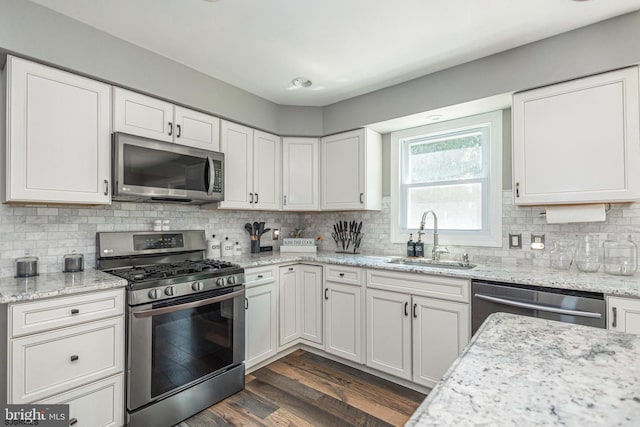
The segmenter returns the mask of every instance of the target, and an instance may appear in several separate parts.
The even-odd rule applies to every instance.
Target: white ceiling
[[[640,0],[600,0],[582,1],[560,0],[221,0],[212,2],[204,0],[31,0],[37,3],[279,104],[322,106],[415,78],[433,72],[632,11],[640,9]],[[310,88],[293,88],[290,81],[299,75],[314,81]]]

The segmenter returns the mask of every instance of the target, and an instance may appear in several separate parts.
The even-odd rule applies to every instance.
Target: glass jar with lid
[[[573,262],[575,244],[573,240],[567,239],[560,239],[555,241],[554,242],[553,247],[550,251],[550,266],[555,269],[562,270],[569,270]]]
[[[637,269],[637,246],[632,240],[629,234],[623,239],[609,239],[604,242],[603,247],[604,252],[603,261],[603,268],[606,273],[618,275],[633,275]]]

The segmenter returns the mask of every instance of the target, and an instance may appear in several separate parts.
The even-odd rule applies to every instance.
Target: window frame
[[[402,224],[407,208],[402,186],[403,161],[402,152],[402,142],[408,139],[416,139],[424,136],[452,133],[485,125],[489,125],[488,149],[486,149],[488,160],[487,194],[482,195],[483,199],[487,198],[486,204],[483,201],[483,228],[486,221],[486,228],[478,231],[439,230],[439,245],[464,246],[502,247],[502,131],[502,110],[490,112],[393,132],[390,134],[391,209],[390,234],[392,243],[403,243],[407,241],[410,233],[416,234],[418,229],[404,228]],[[476,179],[445,181],[438,184],[457,182],[481,181],[486,178],[474,178]],[[426,237],[426,243],[430,244],[430,238]],[[428,237],[431,230],[426,228]]]

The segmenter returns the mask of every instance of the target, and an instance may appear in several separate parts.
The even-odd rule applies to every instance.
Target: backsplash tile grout
[[[208,238],[214,233],[219,238],[240,242],[244,254],[249,252],[250,242],[244,228],[245,222],[266,221],[268,227],[281,229],[281,237],[287,237],[294,228],[304,228],[306,237],[324,236],[319,249],[331,252],[336,250],[331,234],[333,224],[339,220],[351,220],[364,221],[361,252],[368,255],[401,256],[405,255],[405,244],[390,243],[390,197],[383,197],[381,212],[329,212],[307,213],[210,210],[187,205],[114,202],[111,206],[98,207],[22,206],[0,205],[0,277],[14,276],[14,259],[29,254],[40,257],[38,270],[42,273],[62,271],[63,256],[74,250],[85,255],[85,267],[95,267],[95,234],[102,231],[137,231],[152,230],[153,219],[170,219],[172,230],[187,229],[204,229]],[[495,248],[471,247],[449,247],[452,257],[459,257],[465,252],[469,253],[472,262],[514,265],[548,266],[550,249],[554,240],[564,238],[576,239],[576,235],[588,233],[598,234],[602,243],[610,233],[620,237],[630,233],[635,242],[640,242],[640,203],[613,204],[604,223],[594,223],[550,225],[539,215],[545,207],[517,207],[513,205],[511,191],[503,191],[503,246]],[[547,248],[543,252],[530,249],[530,232],[545,233]],[[508,233],[522,233],[523,249],[508,249]],[[262,244],[277,247],[281,241],[272,241],[270,232],[263,237]],[[429,243],[429,233],[424,240]]]

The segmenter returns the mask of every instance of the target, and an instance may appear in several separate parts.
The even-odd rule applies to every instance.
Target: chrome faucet
[[[418,231],[418,237],[420,240],[424,233],[425,235],[424,230],[426,218],[430,212],[433,216],[434,220],[433,237],[432,256],[432,260],[439,261],[441,253],[449,253],[449,250],[445,247],[441,248],[438,243],[438,221],[436,213],[432,210],[427,210],[429,211],[424,212],[421,219],[420,228]]]

